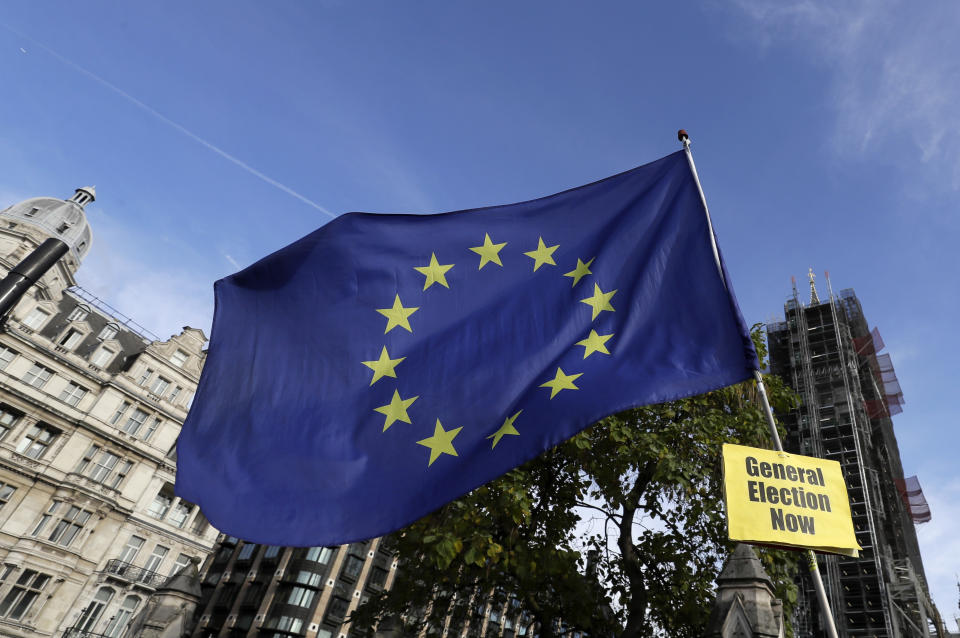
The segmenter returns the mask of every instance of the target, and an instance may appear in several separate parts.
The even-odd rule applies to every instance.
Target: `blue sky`
[[[99,199],[88,211],[95,241],[78,281],[161,336],[188,324],[209,331],[213,281],[287,244],[344,211],[435,212],[528,199],[577,186],[678,150],[675,131],[687,128],[721,244],[746,318],[751,323],[779,317],[794,274],[803,286],[808,267],[831,273],[834,289],[853,287],[887,343],[908,403],[895,421],[906,473],[920,475],[934,520],[918,528],[933,595],[946,619],[958,612],[955,573],[960,572],[960,542],[951,527],[960,517],[960,478],[955,465],[960,442],[954,416],[956,337],[960,179],[960,43],[955,36],[960,4],[869,1],[742,0],[698,3],[471,2],[317,2],[7,3],[0,24],[0,66],[5,88],[0,110],[0,205],[37,195],[69,196],[76,186],[96,184]]]

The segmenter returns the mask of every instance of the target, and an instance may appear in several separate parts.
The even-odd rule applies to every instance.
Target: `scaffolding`
[[[909,494],[920,487],[905,483],[901,491],[898,482],[904,480],[899,454],[890,417],[902,411],[903,395],[889,355],[878,352],[885,347],[878,329],[869,330],[858,299],[850,289],[821,302],[811,279],[810,302],[802,303],[794,281],[793,294],[785,303],[785,321],[767,325],[772,372],[782,377],[801,396],[801,406],[780,418],[787,429],[787,450],[839,462],[847,485],[855,533],[863,550],[858,558],[822,554],[819,561],[840,637],[924,637],[934,635],[921,629],[934,626],[930,610],[935,610],[927,592],[913,523],[922,512],[922,494]],[[800,598],[794,618],[794,628],[798,638],[808,638],[824,635],[822,618],[818,615],[812,583],[805,574],[799,581]],[[905,577],[917,585],[907,589],[894,568],[897,561],[911,565]],[[916,515],[911,507],[911,499],[917,503]]]

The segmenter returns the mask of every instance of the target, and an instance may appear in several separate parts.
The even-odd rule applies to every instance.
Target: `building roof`
[[[92,240],[92,233],[85,215],[84,205],[88,196],[91,202],[94,197],[94,187],[77,188],[77,193],[85,193],[87,197],[80,198],[83,203],[73,200],[79,196],[67,200],[50,197],[41,197],[31,198],[12,205],[0,212],[0,219],[35,228],[47,236],[62,240],[67,244],[79,264],[89,251]]]

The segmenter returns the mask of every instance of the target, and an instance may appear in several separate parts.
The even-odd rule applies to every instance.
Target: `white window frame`
[[[38,363],[34,362],[31,367],[24,375],[21,381],[38,389],[42,389],[44,386],[55,373],[51,370],[43,366]]]
[[[90,311],[90,308],[84,304],[78,304],[70,313],[67,317],[68,321],[82,321],[86,318]]]
[[[178,368],[182,368],[186,363],[189,359],[189,354],[181,349],[177,349],[169,356],[169,361]]]
[[[59,399],[67,404],[76,407],[89,391],[87,389],[73,382],[68,382],[67,384],[61,392]]]
[[[112,360],[116,356],[116,352],[104,346],[100,346],[92,355],[90,360],[91,364],[100,368],[106,368]]]
[[[37,422],[30,427],[21,440],[16,449],[17,453],[35,459],[41,459],[56,440],[61,433],[60,431],[53,427],[41,422]],[[33,450],[40,450],[34,454]]]
[[[149,416],[147,412],[139,408],[135,408],[133,413],[128,418],[122,429],[126,433],[134,437],[138,433]]]
[[[137,556],[142,549],[147,539],[135,535],[131,535],[118,557],[118,561],[131,564],[135,561]],[[134,542],[137,539],[139,543]]]
[[[24,318],[21,322],[21,324],[34,331],[38,330],[52,317],[51,313],[39,307],[34,307]]]
[[[4,345],[0,345],[0,370],[5,369],[16,357],[20,353]]]
[[[67,350],[71,351],[84,340],[85,334],[80,330],[71,327],[66,330],[57,342],[58,345]]]
[[[108,323],[101,330],[97,338],[103,341],[110,340],[115,338],[119,332],[119,325],[112,323]]]
[[[44,588],[51,578],[48,574],[26,568],[0,602],[0,616],[11,620],[18,621],[28,614],[36,601],[40,599]],[[29,602],[21,608],[22,601],[29,596]],[[10,611],[18,611],[18,615],[14,616]]]
[[[160,375],[159,374],[150,387],[150,392],[158,396],[162,396],[171,385],[171,381]]]
[[[144,569],[149,572],[159,573],[159,569],[168,554],[169,554],[170,548],[158,544],[154,548],[144,565]],[[158,552],[158,550],[163,550]]]

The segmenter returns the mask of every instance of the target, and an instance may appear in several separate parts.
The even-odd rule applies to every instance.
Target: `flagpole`
[[[826,620],[828,638],[838,638],[835,623],[818,566],[816,555],[812,550],[807,550],[805,554],[806,561],[823,614]],[[681,128],[678,132],[678,139],[682,144],[696,185],[698,190],[707,220],[711,243],[716,263],[721,279],[726,287],[726,283],[719,257],[719,253],[707,204],[690,149],[690,140],[687,132]],[[775,419],[767,395],[766,388],[759,370],[755,370],[754,375],[767,421],[774,449],[779,452],[784,452],[777,428]]]

